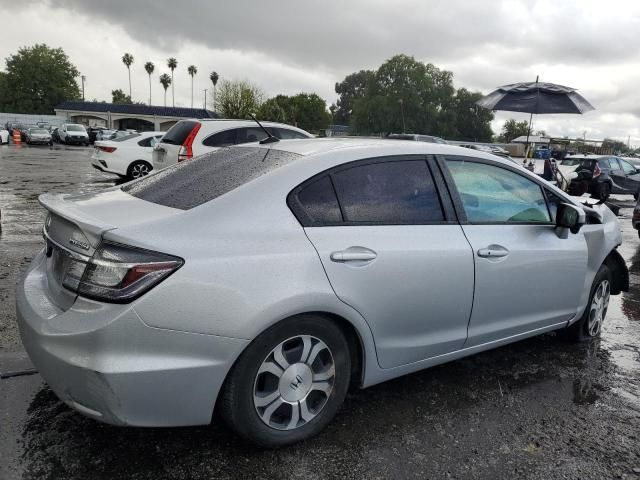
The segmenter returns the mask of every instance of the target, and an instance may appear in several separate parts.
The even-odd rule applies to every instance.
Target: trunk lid
[[[106,231],[158,220],[182,213],[182,211],[144,201],[123,192],[118,188],[95,194],[74,195],[46,194],[39,196],[39,203],[49,212],[43,229],[46,245],[46,272],[48,283],[48,296],[58,307],[64,310],[69,309],[76,299],[76,293],[63,285],[65,275],[73,269],[83,268],[94,253]]]

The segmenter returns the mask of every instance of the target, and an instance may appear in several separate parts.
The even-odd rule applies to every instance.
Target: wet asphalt
[[[163,429],[120,428],[104,425],[78,415],[59,401],[37,374],[0,380],[0,479],[59,479],[324,478],[482,478],[581,479],[640,478],[640,239],[631,226],[632,198],[617,197],[624,240],[620,249],[631,270],[631,292],[612,298],[601,340],[589,345],[571,345],[555,334],[545,335],[350,393],[343,408],[325,431],[309,441],[279,451],[260,450],[239,440],[218,418],[210,427]],[[0,146],[0,372],[15,371],[31,366],[22,349],[15,324],[14,287],[19,275],[42,244],[40,232],[44,214],[36,199],[43,192],[96,191],[113,185],[117,178],[94,170],[89,163],[90,149],[79,147],[32,147]]]

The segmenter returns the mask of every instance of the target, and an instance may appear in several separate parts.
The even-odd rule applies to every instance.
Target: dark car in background
[[[638,199],[635,207],[633,213],[632,220],[632,224],[634,229],[638,230],[639,238],[640,236],[640,199]]]
[[[588,192],[594,197],[604,201],[612,194],[632,194],[637,200],[640,189],[640,170],[627,161],[619,157],[606,155],[583,155],[569,157],[565,160],[579,160],[575,169],[576,176],[571,179],[568,189],[570,194],[578,196]]]

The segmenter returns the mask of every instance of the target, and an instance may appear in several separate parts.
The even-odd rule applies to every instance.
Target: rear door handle
[[[509,255],[509,251],[505,248],[501,246],[497,245],[490,245],[490,246],[478,250],[477,255],[484,258],[498,258],[505,257]]]
[[[365,247],[361,247],[353,246],[341,251],[335,251],[330,254],[330,258],[332,261],[341,263],[346,262],[367,263],[377,258],[376,252]]]

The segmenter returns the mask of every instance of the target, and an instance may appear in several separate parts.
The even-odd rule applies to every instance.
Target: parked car
[[[102,131],[109,130],[105,127],[99,126],[93,126],[95,127],[90,127],[86,128],[89,139],[89,143],[92,144],[98,139],[97,137],[99,132],[104,132]]]
[[[640,235],[640,199],[638,199],[635,206],[633,213],[632,220],[632,225],[634,229],[638,230],[639,237]]]
[[[19,133],[20,131],[21,141],[26,143],[28,134],[29,129],[33,128],[37,128],[38,127],[34,125],[30,125],[22,124],[18,127],[17,126]]]
[[[439,137],[434,136],[430,135],[416,134],[389,134],[386,138],[390,139],[403,140],[420,141],[424,142],[431,143],[447,144],[447,141]]]
[[[26,138],[26,144],[52,144],[52,138],[50,133],[45,128],[31,128],[27,131]]]
[[[8,144],[9,142],[9,137],[10,135],[8,130],[4,129],[0,129],[0,144]]]
[[[48,386],[70,407],[102,422],[132,426],[170,426],[208,424],[215,407],[240,435],[268,448],[286,445],[315,435],[331,421],[351,385],[365,387],[431,366],[554,330],[562,330],[578,341],[599,336],[611,296],[628,290],[629,273],[617,248],[622,240],[617,218],[605,205],[585,206],[522,167],[483,152],[435,143],[329,138],[253,144],[221,149],[107,191],[76,195],[44,194],[39,201],[49,212],[44,228],[45,245],[17,286],[17,317],[23,344]]]
[[[571,178],[568,190],[573,195],[580,195],[587,193],[604,201],[612,194],[632,194],[637,200],[640,189],[640,171],[628,162],[618,157],[602,155],[580,155],[565,158],[562,163],[569,161],[580,161],[575,170],[575,177]]]
[[[511,157],[506,150],[501,147],[497,146],[491,146],[479,144],[464,144],[460,146],[474,150],[482,151],[484,152],[493,154],[499,156],[519,165],[519,163]]]
[[[138,178],[149,174],[153,168],[152,163],[152,156],[153,146],[163,136],[165,132],[145,132],[131,134],[112,140],[96,141],[94,145],[94,152],[91,158],[93,167],[104,172],[115,174],[132,179]]]
[[[212,119],[194,120],[182,120],[178,122],[168,130],[160,142],[154,147],[153,158],[153,165],[156,170],[223,147],[260,141],[264,140],[267,136],[263,129],[253,121]],[[282,139],[295,139],[309,138],[313,136],[305,131],[289,125],[271,122],[261,122],[263,126],[267,128],[273,136]]]
[[[86,130],[84,126],[80,124],[63,124],[58,130],[58,135],[61,143],[70,144],[82,144],[88,147],[89,143],[89,137]]]

